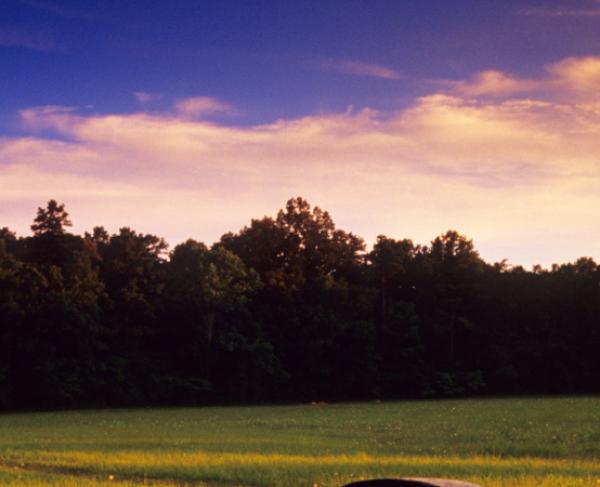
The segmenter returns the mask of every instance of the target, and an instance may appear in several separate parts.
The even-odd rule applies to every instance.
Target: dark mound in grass
[[[373,479],[371,480],[367,480],[355,482],[348,484],[343,487],[479,487],[474,484],[455,480],[433,479]]]

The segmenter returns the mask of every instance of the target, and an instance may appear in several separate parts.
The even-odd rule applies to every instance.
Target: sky
[[[527,266],[569,262],[583,256],[600,258],[600,0],[426,0],[232,1],[0,0],[0,223],[25,237],[39,207],[52,198],[65,204],[78,234],[101,224],[113,233],[123,226],[164,237],[172,246],[191,237],[209,244],[263,216],[274,216],[290,197],[301,196],[330,213],[338,227],[361,236],[371,245],[379,234],[423,244],[452,228],[472,239],[484,260]]]

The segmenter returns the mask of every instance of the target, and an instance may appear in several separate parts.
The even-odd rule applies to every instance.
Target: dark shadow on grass
[[[411,480],[395,479],[375,479],[373,480],[367,480],[354,482],[346,485],[343,487],[435,487],[435,485],[433,484],[420,481]]]

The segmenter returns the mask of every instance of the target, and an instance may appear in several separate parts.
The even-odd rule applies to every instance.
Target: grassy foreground
[[[113,410],[0,415],[0,485],[19,486],[59,486],[210,485],[334,487],[359,478],[410,476],[449,477],[473,481],[487,487],[545,487],[600,486],[600,398],[589,397],[567,398],[461,400],[263,407]]]

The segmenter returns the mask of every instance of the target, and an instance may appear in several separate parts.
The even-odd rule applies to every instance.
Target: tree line
[[[111,235],[101,226],[82,236],[69,233],[70,221],[64,206],[53,200],[37,211],[30,236],[18,237],[7,227],[0,229],[0,405],[5,409],[335,400],[479,395],[600,392],[600,267],[591,258],[531,271],[501,263],[485,263],[467,237],[450,230],[426,245],[380,236],[368,253],[362,238],[336,228],[330,214],[295,197],[273,218],[256,219],[237,233],[227,233],[211,247],[191,239],[169,251],[164,239],[125,228]]]

